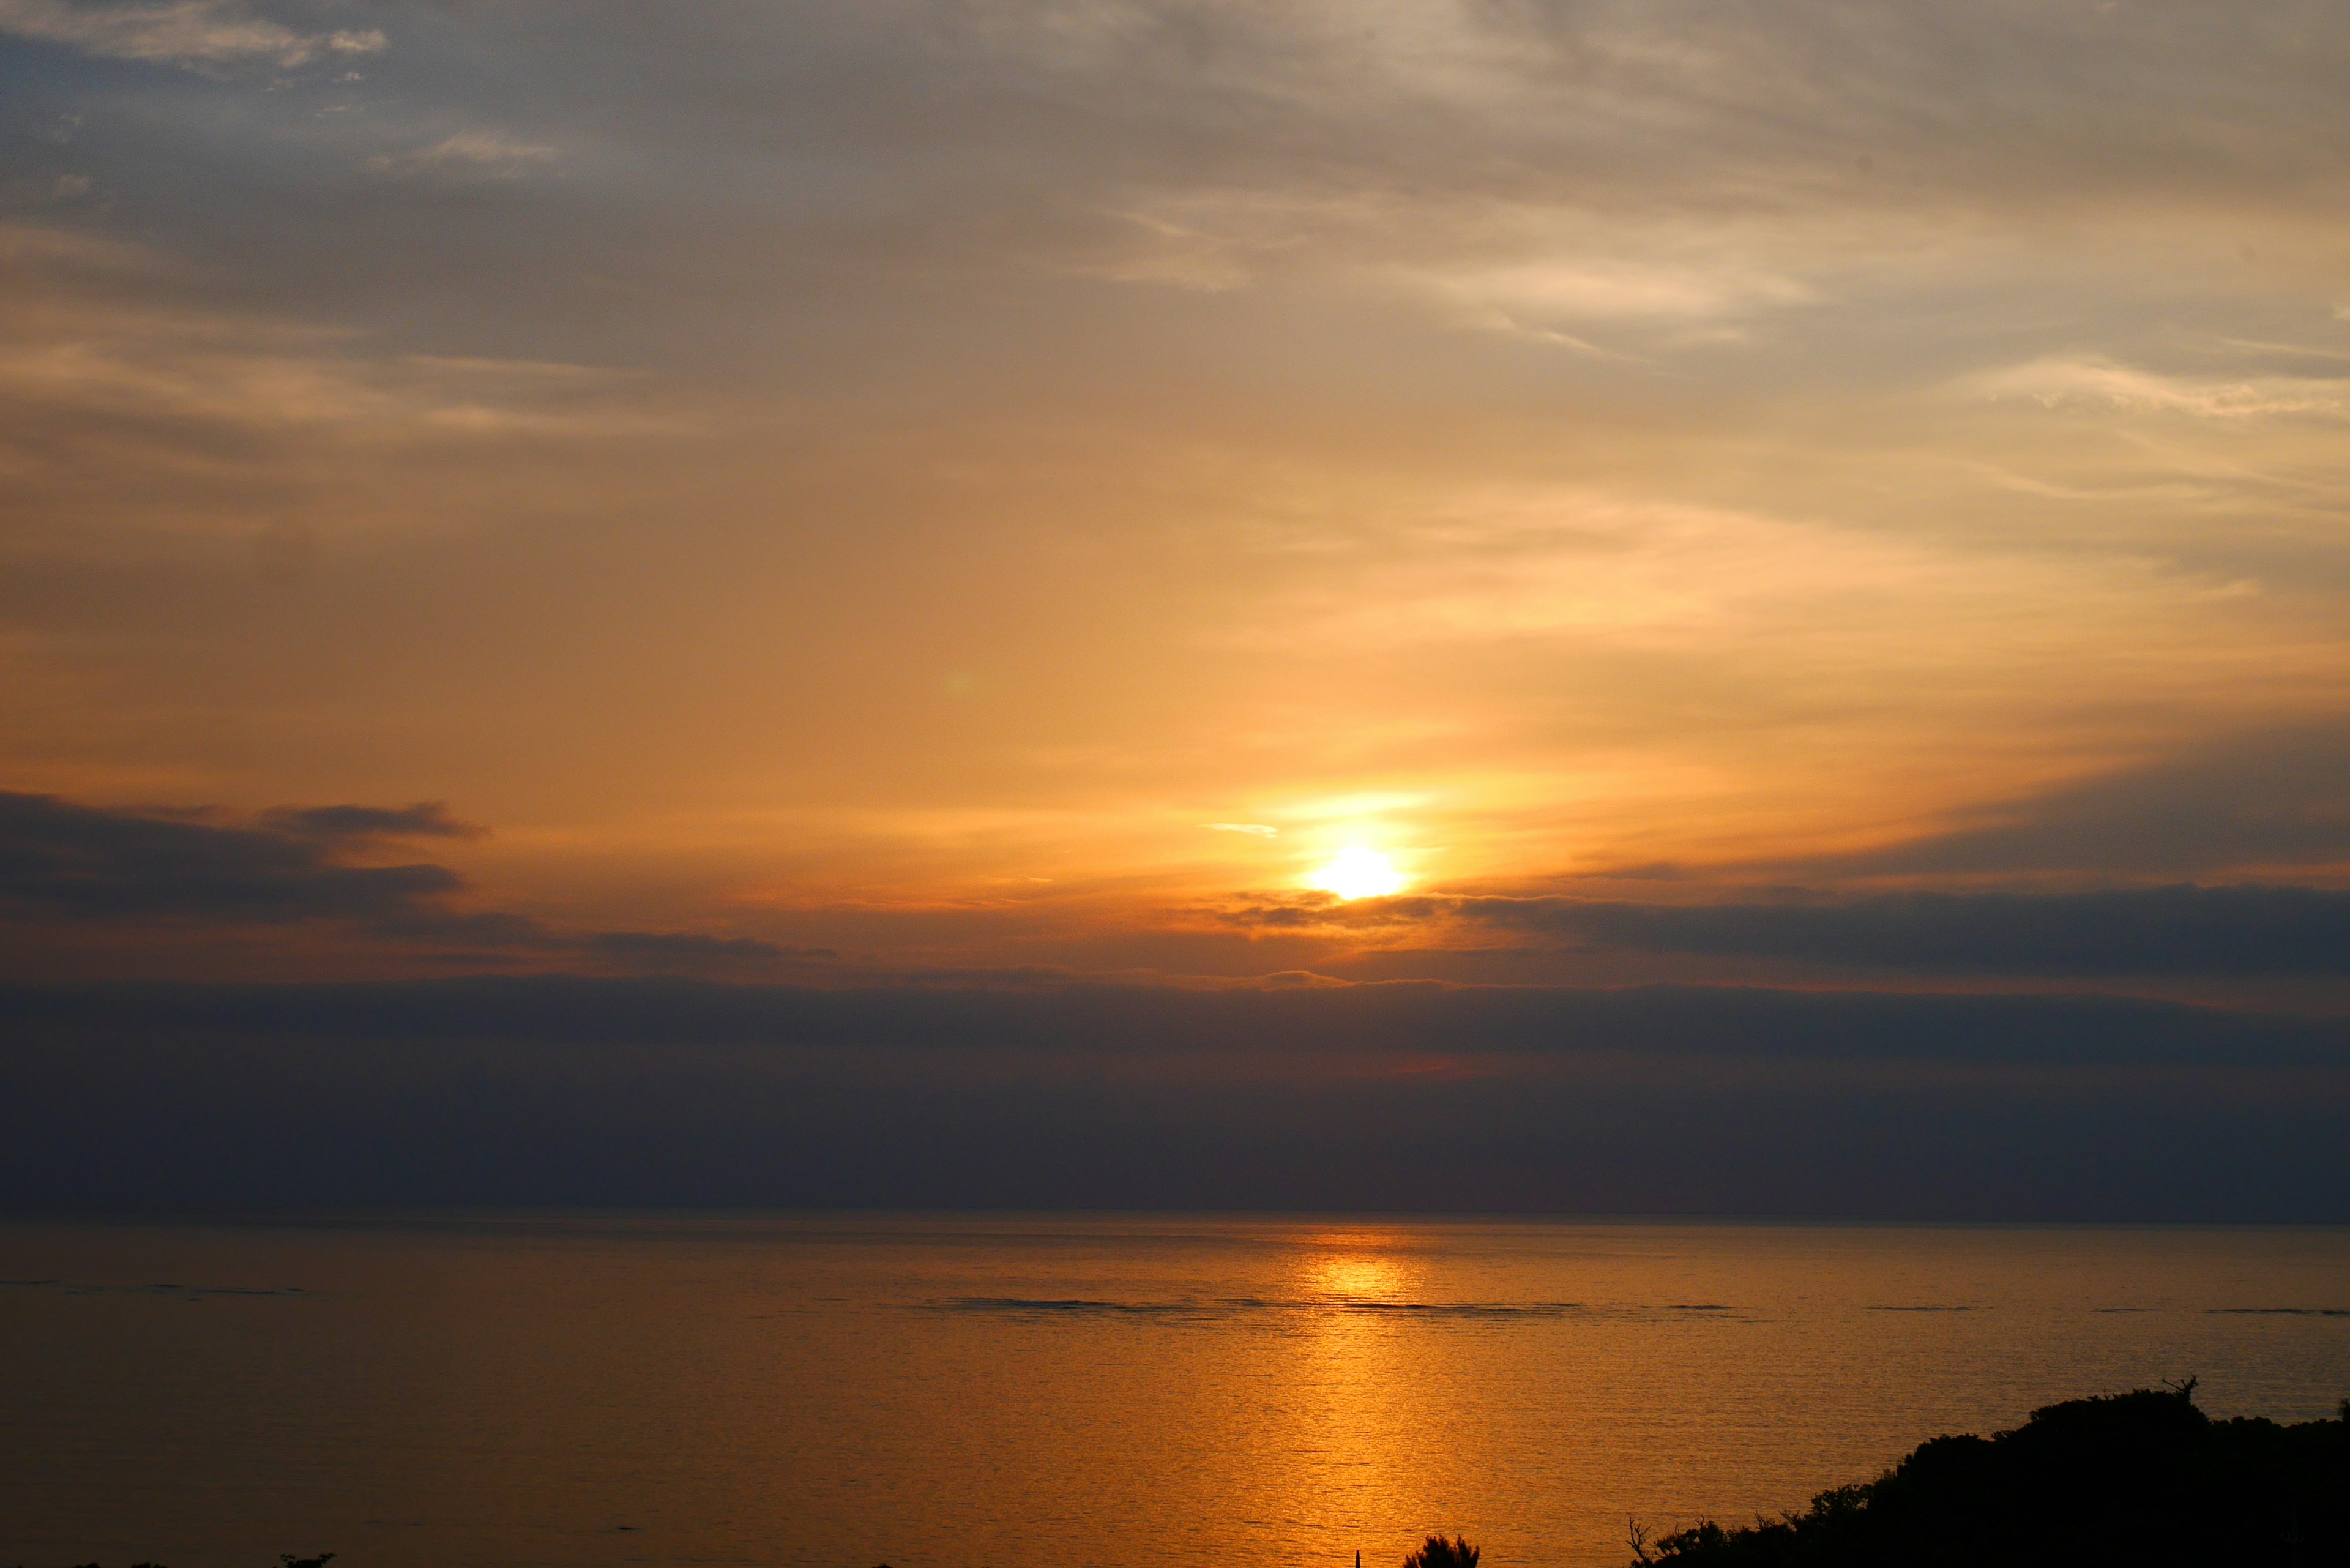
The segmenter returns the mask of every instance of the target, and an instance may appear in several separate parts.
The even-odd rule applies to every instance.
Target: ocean
[[[1801,1508],[1817,1490],[1869,1476],[1930,1435],[2012,1427],[2040,1404],[2193,1376],[2207,1411],[2306,1420],[2350,1396],[2350,1230],[2017,1228],[1289,1217],[530,1213],[378,1216],[195,1224],[6,1222],[0,1237],[0,1564],[266,1568],[283,1552],[336,1552],[336,1568],[698,1563],[925,1568],[1263,1563],[1390,1568],[1427,1532],[1465,1533],[1492,1567],[1625,1564],[1629,1521],[1659,1527]]]

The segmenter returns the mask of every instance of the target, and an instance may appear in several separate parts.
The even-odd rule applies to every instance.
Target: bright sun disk
[[[1306,885],[1347,899],[1385,896],[1401,889],[1405,879],[1386,855],[1360,846],[1350,846],[1309,877]]]

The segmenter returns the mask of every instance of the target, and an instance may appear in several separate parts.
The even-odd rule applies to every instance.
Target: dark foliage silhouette
[[[338,1555],[331,1552],[304,1558],[292,1553],[280,1553],[279,1568],[325,1568]],[[147,1563],[131,1564],[130,1568],[167,1568],[164,1564]],[[100,1564],[94,1563],[78,1566],[78,1568],[101,1568]]]
[[[1450,1542],[1440,1535],[1430,1535],[1420,1548],[1407,1555],[1402,1568],[1477,1568],[1481,1550],[1458,1536]]]
[[[2350,1563],[2350,1400],[2342,1418],[2284,1426],[2254,1417],[2212,1422],[2192,1403],[2193,1379],[2183,1386],[2057,1404],[2034,1411],[2023,1427],[1991,1437],[1955,1436],[1932,1438],[1877,1480],[1819,1493],[1807,1511],[1728,1531],[1711,1522],[1656,1538],[1635,1523],[1631,1549],[1639,1564],[1687,1568],[2307,1568]]]

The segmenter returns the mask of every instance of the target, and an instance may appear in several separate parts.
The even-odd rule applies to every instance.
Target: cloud
[[[452,901],[467,886],[456,873],[436,864],[352,865],[353,852],[379,853],[409,839],[468,837],[483,831],[453,819],[438,802],[395,809],[356,805],[276,809],[242,825],[204,813],[99,809],[45,795],[0,792],[0,912],[40,919],[135,927],[161,922],[221,929],[331,922],[387,940],[421,942],[493,954],[576,954],[643,967],[775,961],[787,955],[776,943],[688,932],[570,931],[515,913],[462,909]],[[799,961],[834,957],[827,950],[794,950]]]
[[[83,319],[72,337],[0,334],[0,405],[16,408],[20,418],[133,427],[152,441],[172,430],[400,442],[476,441],[497,436],[584,437],[678,432],[679,421],[610,405],[609,395],[623,379],[586,367],[398,355],[369,357],[335,337],[274,323],[146,312],[115,321]]]
[[[2130,410],[2184,414],[2198,419],[2235,420],[2285,416],[2314,416],[2338,420],[2350,414],[2350,379],[2279,376],[2227,378],[2157,373],[2101,358],[2053,357],[1969,378],[1960,389],[1989,398],[2026,398],[2052,407],[2085,404]]]
[[[429,802],[400,809],[348,805],[307,808],[282,808],[266,813],[262,821],[274,831],[331,840],[363,840],[390,838],[478,836],[486,830],[452,818],[442,802]]]
[[[1322,285],[1417,299],[1465,326],[1540,336],[1565,325],[1617,324],[1684,329],[1813,301],[1814,290],[1783,273],[1721,252],[1692,256],[1679,236],[1611,229],[1606,244],[1594,244],[1590,215],[1525,206],[1465,191],[1449,205],[1435,192],[1401,193],[1375,188],[1347,194],[1235,189],[1178,190],[1112,213],[1122,224],[1101,239],[1098,252],[1072,265],[1076,272],[1127,282],[1217,291],[1310,276]]]
[[[1809,873],[1847,876],[2085,871],[2142,875],[2249,867],[2337,865],[2350,859],[2350,800],[2342,784],[2350,774],[2350,731],[2338,724],[2317,724],[2220,737],[2166,758],[2063,785],[2032,797],[1977,806],[1943,831],[1873,851],[1810,863]]]
[[[1278,836],[1279,828],[1266,825],[1243,823],[1211,823],[1204,826],[1212,830],[1266,837]]]
[[[413,919],[463,886],[453,872],[428,864],[367,867],[342,865],[332,857],[338,833],[320,834],[291,813],[296,831],[270,826],[233,826],[153,814],[105,811],[41,795],[0,793],[0,904],[75,919],[164,919],[279,922],[322,919],[367,920]]]
[[[0,988],[0,1189],[13,1205],[385,1202],[1311,1209],[1804,1214],[1952,1219],[2347,1220],[2350,1043],[2343,1025],[2102,999],[1815,995],[1752,991],[1571,991],[1320,985],[1219,992],[1058,985],[850,990],[537,978],[363,985]]]
[[[324,526],[338,538],[368,529],[370,520],[439,518],[444,527],[466,509],[466,498],[431,483],[493,453],[510,459],[614,439],[656,441],[700,436],[708,427],[659,379],[558,360],[399,350],[359,330],[321,325],[212,299],[187,266],[150,250],[47,225],[0,224],[0,477],[14,545],[40,537],[70,553],[103,553],[124,539],[213,532],[249,538],[259,516],[320,513],[316,496],[338,495]],[[543,474],[541,490],[552,495],[577,469]],[[397,463],[399,478],[362,472],[370,461]]]
[[[524,142],[498,132],[473,131],[453,134],[430,147],[401,154],[374,156],[368,161],[369,169],[402,179],[432,172],[465,174],[482,178],[517,179],[554,161],[554,147]]]
[[[1691,327],[1720,323],[1762,310],[1807,303],[1815,296],[1813,289],[1791,278],[1724,265],[1711,269],[1641,257],[1577,256],[1570,250],[1562,260],[1547,260],[1538,254],[1491,267],[1464,266],[1419,275],[1409,281],[1448,305],[1469,324],[1536,337],[1555,336],[1560,327],[1616,322]]]
[[[2042,895],[2013,893],[1899,893],[1831,901],[1671,906],[1545,898],[1467,898],[1434,906],[1474,923],[1649,951],[1773,958],[1845,967],[2007,974],[2105,976],[2350,974],[2350,893],[2296,887],[2173,888]]]
[[[1079,1061],[1180,1059],[1237,1067],[1504,1058],[1665,1062],[1695,1059],[1785,1064],[1906,1064],[2014,1068],[2187,1067],[2350,1070],[2350,1023],[2117,997],[1805,992],[1731,987],[1455,986],[1428,982],[1336,983],[1288,972],[1254,984],[1208,988],[1087,981],[1051,973],[985,980],[953,974],[911,975],[885,985],[734,984],[693,979],[619,979],[547,974],[332,984],[125,983],[88,988],[0,985],[0,1016],[21,1025],[145,1032],[194,1027],[246,1039],[421,1040],[497,1039],[513,1045],[656,1045],[934,1053],[945,1057],[1035,1053]]]
[[[191,66],[219,65],[257,61],[292,68],[327,56],[370,55],[387,47],[385,34],[376,29],[298,33],[276,22],[255,16],[232,0],[172,0],[163,4],[113,4],[99,0],[0,0],[0,31],[107,57]]]
[[[674,962],[695,963],[706,961],[769,961],[783,956],[783,950],[774,943],[749,938],[720,938],[691,932],[608,931],[584,938],[581,945],[588,951],[656,965]],[[830,960],[839,956],[831,949],[795,949],[793,957],[802,960]]]

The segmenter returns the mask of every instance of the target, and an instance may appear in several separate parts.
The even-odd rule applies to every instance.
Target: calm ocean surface
[[[294,1226],[0,1225],[0,1563],[262,1567],[282,1552],[337,1551],[338,1567],[712,1563],[902,1568],[1257,1562],[1388,1567],[1429,1530],[1467,1532],[1492,1564],[1623,1564],[1627,1515],[1656,1524],[1797,1507],[1824,1486],[1866,1477],[1930,1434],[2011,1426],[2039,1403],[2196,1374],[2208,1411],[2308,1419],[2350,1394],[2350,1231],[1846,1227],[1286,1219],[571,1215],[436,1218]]]

